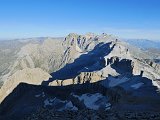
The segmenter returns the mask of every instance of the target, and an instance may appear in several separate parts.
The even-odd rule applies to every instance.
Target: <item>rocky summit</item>
[[[105,33],[98,35],[92,33],[88,33],[84,35],[79,35],[75,33],[70,33],[69,36],[56,38],[46,37],[39,38],[19,39],[13,41],[0,41],[0,52],[1,57],[0,74],[0,80],[1,84],[0,91],[0,120],[33,120],[40,119],[38,120],[69,119],[83,119],[94,120],[99,119],[122,120],[144,119],[156,120],[160,120],[160,65],[155,58],[155,53],[150,51],[145,51],[113,36]]]

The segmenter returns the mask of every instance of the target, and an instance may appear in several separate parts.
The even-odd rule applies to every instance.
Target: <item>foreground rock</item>
[[[52,110],[44,109],[43,108],[36,111],[38,112],[29,116],[27,116],[22,120],[65,120],[63,119],[68,120],[159,120],[160,118],[160,112],[152,112],[154,111],[142,112],[144,111],[139,112],[121,111],[98,111],[88,110],[72,111],[66,111],[60,112]]]
[[[48,80],[51,76],[46,72],[39,68],[35,68],[31,69],[32,68],[25,68],[27,69],[20,70],[18,71],[8,78],[8,80],[4,82],[4,83],[0,90],[0,104],[4,99],[4,98],[10,94],[17,86],[19,83],[23,82],[31,84],[35,84],[39,85],[41,84],[43,80]]]

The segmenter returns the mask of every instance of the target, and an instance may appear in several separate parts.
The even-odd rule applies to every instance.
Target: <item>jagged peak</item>
[[[78,37],[80,35],[76,33],[70,33],[66,36],[69,37]]]
[[[87,39],[95,38],[97,35],[97,34],[90,32],[87,33],[83,36]]]

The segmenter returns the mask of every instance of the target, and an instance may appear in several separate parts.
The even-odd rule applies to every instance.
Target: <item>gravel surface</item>
[[[109,111],[100,111],[102,110],[97,111],[89,110],[71,111],[66,111],[60,112],[52,110],[44,109],[39,109],[37,113],[27,116],[22,120],[160,120],[160,112],[133,112],[127,111],[123,112]]]

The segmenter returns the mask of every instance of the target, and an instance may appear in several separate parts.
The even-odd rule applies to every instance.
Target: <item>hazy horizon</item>
[[[74,33],[72,32],[71,32],[67,34],[62,36],[55,36],[57,35],[53,36],[30,36],[26,37],[28,36],[24,37],[20,37],[6,38],[0,38],[0,41],[4,41],[7,40],[5,41],[14,40],[19,40],[28,39],[32,39],[36,38],[34,39],[39,38],[48,38],[46,37],[51,38],[61,38],[65,37],[71,33]],[[106,33],[106,34],[111,35],[118,38],[118,39],[125,40],[133,40],[131,39],[136,40],[143,40],[156,41],[160,42],[160,39],[156,39],[142,38],[126,38],[113,35],[115,34],[110,34]],[[90,32],[85,33],[75,33],[81,35],[85,35],[86,34]],[[101,33],[94,33],[97,35],[103,34]],[[91,33],[93,33],[92,31]]]

